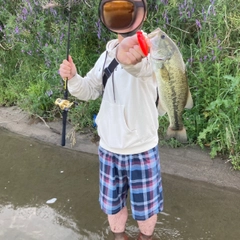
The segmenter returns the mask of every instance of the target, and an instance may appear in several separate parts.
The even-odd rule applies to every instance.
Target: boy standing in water
[[[100,188],[99,199],[101,208],[108,216],[108,221],[115,240],[126,240],[125,227],[128,217],[126,202],[129,191],[132,215],[139,225],[139,233],[138,240],[151,240],[153,235],[158,213],[163,210],[162,182],[158,146],[158,114],[156,106],[157,93],[156,91],[157,83],[152,77],[152,68],[149,60],[143,53],[138,44],[136,33],[141,28],[147,13],[147,0],[101,0],[99,6],[99,14],[104,25],[111,31],[117,33],[118,38],[107,42],[106,51],[101,54],[94,67],[89,71],[85,77],[78,75],[75,65],[71,57],[60,65],[60,74],[63,79],[68,78],[68,89],[71,94],[81,100],[86,101],[100,97],[103,91],[103,79],[104,71],[115,58],[118,64],[109,78],[105,87],[101,105],[96,121],[100,138],[99,149],[99,158],[100,162],[99,173],[99,184]]]

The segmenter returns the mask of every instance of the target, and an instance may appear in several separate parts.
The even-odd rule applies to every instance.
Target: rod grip
[[[67,118],[67,110],[63,110],[62,115],[62,135],[61,146],[65,146],[66,136],[66,132]]]

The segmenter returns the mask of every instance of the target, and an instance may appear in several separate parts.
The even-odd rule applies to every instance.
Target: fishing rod
[[[64,83],[64,95],[63,99],[60,98],[56,99],[55,104],[57,105],[61,108],[62,112],[62,134],[61,145],[64,146],[65,146],[66,136],[66,134],[67,116],[69,108],[75,103],[73,102],[68,101],[68,78],[65,78],[63,79]],[[68,28],[66,53],[66,57],[67,61],[69,60],[70,42],[70,34],[71,16],[71,10],[72,0],[69,0],[67,9],[68,11]],[[75,4],[82,1],[89,7],[91,7],[89,3],[85,0],[82,0],[78,1],[74,1]]]
[[[62,134],[61,145],[64,146],[65,146],[66,138],[66,131],[67,119],[68,111],[71,106],[74,103],[70,103],[68,100],[68,78],[65,78],[63,79],[64,83],[64,95],[63,99],[60,98],[56,99],[55,104],[59,106],[61,108],[62,112]],[[68,11],[68,29],[67,38],[66,55],[66,59],[69,60],[70,42],[70,34],[71,16],[71,5],[72,1],[70,0],[69,0],[67,9]]]
[[[68,111],[68,109],[69,108],[65,107],[62,112],[62,136],[61,145],[64,146],[65,146],[66,132],[67,117]],[[69,0],[69,5],[67,9],[68,9],[68,32],[66,54],[66,59],[69,60],[70,42],[70,33],[71,15],[71,0]],[[64,100],[68,100],[68,85],[67,87],[68,79],[66,78],[62,80],[64,80]]]

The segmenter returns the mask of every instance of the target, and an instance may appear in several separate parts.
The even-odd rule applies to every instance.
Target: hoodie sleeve
[[[94,66],[86,75],[85,77],[81,77],[78,73],[73,78],[68,81],[68,89],[71,95],[72,95],[79,99],[84,101],[93,100],[97,99],[102,93],[102,70],[104,58],[104,53],[103,53]]]
[[[141,62],[134,65],[127,65],[121,64],[122,67],[129,73],[134,76],[138,78],[144,78],[151,77],[152,75],[152,69],[151,64],[147,56],[146,58],[142,59],[142,61]]]

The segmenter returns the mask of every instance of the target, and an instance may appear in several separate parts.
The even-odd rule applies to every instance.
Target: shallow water
[[[99,208],[98,199],[98,159],[96,155],[87,154],[40,142],[14,134],[0,128],[0,240],[97,240],[112,239],[106,218]],[[165,202],[164,212],[160,214],[156,228],[154,239],[169,240],[240,240],[240,192],[200,182],[196,182],[173,176],[163,174],[163,182]],[[127,223],[127,232],[131,239],[135,239],[138,232],[137,226],[129,211],[129,219]]]

